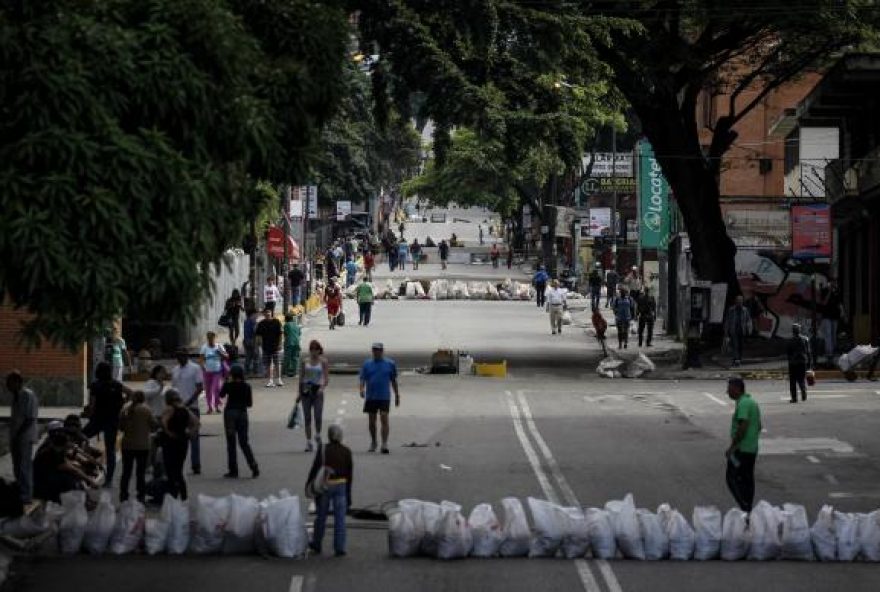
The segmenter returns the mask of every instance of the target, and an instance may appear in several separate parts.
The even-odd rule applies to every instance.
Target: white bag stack
[[[554,557],[561,546],[564,533],[564,515],[561,507],[548,501],[529,497],[527,501],[533,519],[534,529],[530,543],[529,557]]]
[[[445,560],[466,558],[471,553],[473,546],[473,538],[467,521],[461,513],[461,506],[452,503],[444,506],[437,532],[437,558]]]
[[[662,504],[658,507],[657,514],[661,524],[669,540],[669,555],[671,559],[683,561],[689,560],[694,556],[695,534],[690,525],[681,513],[667,504]]]
[[[135,552],[139,547],[144,537],[145,523],[145,507],[141,502],[134,500],[127,500],[120,505],[109,547],[111,553],[119,555]]]
[[[586,555],[590,547],[590,535],[586,517],[583,511],[577,507],[562,507],[564,522],[562,548],[563,556],[568,559],[582,558]]]
[[[189,547],[191,535],[190,514],[190,507],[182,500],[166,495],[163,505],[167,503],[169,507],[170,520],[166,544],[166,549],[169,554],[176,555],[184,554]]]
[[[229,498],[217,498],[200,494],[194,500],[192,509],[193,528],[189,551],[201,555],[218,553],[222,550],[225,526],[228,519],[230,506]]]
[[[519,498],[509,497],[501,500],[504,511],[503,530],[503,540],[498,553],[504,557],[518,557],[528,555],[530,547],[530,532],[525,512]]]
[[[420,507],[421,525],[423,529],[420,546],[420,552],[425,555],[431,557],[436,557],[438,550],[438,531],[443,509],[440,505],[432,502],[422,501]]]
[[[774,560],[780,558],[781,548],[780,534],[782,519],[780,510],[762,499],[753,508],[750,515],[749,528],[751,537],[748,558],[752,560]]]
[[[585,513],[591,548],[593,557],[599,559],[611,559],[615,557],[617,550],[615,536],[609,513],[605,510],[600,508],[588,508]]]
[[[790,504],[784,504],[782,515],[782,558],[790,560],[813,561],[813,554],[810,530],[806,510],[802,505]]]
[[[491,504],[483,503],[474,507],[471,512],[468,521],[473,539],[472,557],[490,558],[497,556],[504,537],[501,524],[493,510]]]
[[[386,514],[389,522],[388,541],[391,555],[397,557],[408,557],[418,555],[422,534],[417,528],[416,523],[420,519],[418,515],[420,510],[417,500],[401,500],[396,508],[390,509]]]
[[[614,531],[617,545],[624,557],[641,560],[645,560],[645,552],[635,506],[632,494],[627,494],[623,500],[613,500],[606,503],[605,507],[609,514]]]
[[[816,557],[819,561],[837,561],[837,543],[835,531],[834,514],[833,508],[826,504],[819,512],[815,522],[811,529],[811,538],[812,544]]]
[[[102,490],[99,495],[99,499],[96,507],[89,515],[85,530],[83,546],[87,552],[93,555],[99,555],[106,551],[110,541],[116,520],[116,510],[111,500],[110,491]]]
[[[695,546],[694,559],[699,560],[711,560],[719,557],[722,537],[722,518],[720,510],[714,506],[696,506],[693,512],[693,525],[695,532]]]
[[[750,543],[750,536],[747,527],[747,514],[738,508],[732,508],[724,516],[722,531],[721,552],[721,559],[728,561],[733,561],[745,559],[748,554]]]
[[[61,494],[60,498],[61,504],[64,509],[64,514],[59,523],[59,546],[62,554],[74,554],[78,553],[82,545],[89,517],[85,507],[86,495],[84,491],[72,491]]]
[[[669,554],[669,538],[662,526],[659,517],[654,513],[644,509],[638,509],[637,516],[646,560],[658,560],[665,559]]]
[[[880,561],[880,511],[873,512],[859,515],[858,539],[861,557],[866,561],[875,562]]]
[[[837,542],[837,557],[839,561],[854,561],[858,555],[860,550],[860,546],[858,538],[859,523],[857,514],[846,513],[834,511],[834,519],[835,535]]]
[[[298,496],[288,496],[273,501],[266,506],[266,517],[263,536],[271,552],[278,557],[292,558],[305,556],[308,545],[308,537]]]
[[[171,526],[172,518],[172,513],[170,500],[175,499],[170,496],[166,495],[163,501],[159,516],[155,518],[146,519],[145,524],[145,549],[149,555],[154,555],[162,552],[166,549],[169,531]]]
[[[241,496],[233,494],[229,498],[229,511],[228,518],[225,524],[222,550],[223,554],[248,554],[254,552],[255,546],[255,527],[257,523],[260,510],[259,502],[254,498]]]

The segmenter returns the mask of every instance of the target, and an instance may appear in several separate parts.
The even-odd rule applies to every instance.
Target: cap
[[[378,350],[384,350],[384,346],[383,343],[379,342],[374,342],[372,345],[371,349]]]
[[[63,422],[58,420],[54,420],[49,422],[47,428],[48,431],[51,432],[60,430],[64,430],[65,427]]]
[[[632,266],[632,270],[638,270],[638,267],[636,266]]]

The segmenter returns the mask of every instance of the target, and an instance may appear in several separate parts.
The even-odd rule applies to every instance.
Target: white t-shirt
[[[185,366],[176,365],[172,371],[172,386],[180,393],[184,406],[193,407],[197,405],[197,401],[191,401],[198,387],[203,383],[201,367],[189,359]]]
[[[546,294],[546,299],[548,304],[556,306],[557,305],[564,305],[566,301],[566,290],[559,288],[550,288]]]
[[[164,396],[165,388],[160,382],[154,379],[149,379],[145,384],[142,390],[145,396],[145,399],[154,416],[159,416],[164,412],[165,406]]]
[[[264,303],[273,302],[277,302],[282,299],[280,291],[276,285],[269,285],[267,284],[264,288]]]
[[[210,346],[206,343],[200,348],[200,355],[205,358],[205,370],[212,373],[221,372],[222,370],[222,362],[223,360],[220,347],[219,345]]]

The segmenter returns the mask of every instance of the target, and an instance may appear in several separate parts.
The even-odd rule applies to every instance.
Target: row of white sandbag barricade
[[[530,284],[506,280],[500,284],[487,281],[464,281],[439,279],[430,281],[426,292],[424,282],[406,279],[396,282],[390,279],[381,285],[373,284],[374,298],[378,300],[391,299],[468,300],[531,300],[534,296],[534,289]],[[357,284],[347,288],[345,292],[347,298],[356,298]]]
[[[677,510],[664,503],[654,512],[636,507],[631,494],[622,499],[610,501],[602,508],[566,507],[531,497],[526,500],[533,520],[530,528],[522,502],[514,497],[501,499],[503,514],[500,520],[489,503],[476,505],[466,519],[459,504],[447,501],[436,503],[412,499],[401,500],[386,512],[389,522],[388,542],[390,554],[397,557],[426,556],[444,559],[507,557],[547,557],[655,560],[669,559],[678,560],[761,560],[880,561],[880,511],[864,514],[843,513],[824,505],[811,528],[803,505],[785,504],[781,509],[761,500],[748,515],[736,507],[723,514],[716,506],[699,506],[694,509],[691,523]]]

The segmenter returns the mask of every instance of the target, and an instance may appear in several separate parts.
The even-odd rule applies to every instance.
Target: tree
[[[312,3],[305,0],[113,0],[75,3],[47,0],[40,2],[4,3],[0,11],[0,228],[0,292],[5,300],[36,315],[22,330],[29,344],[45,338],[73,347],[96,334],[123,311],[169,319],[191,319],[210,287],[209,267],[220,264],[224,249],[240,243],[247,221],[257,216],[266,194],[255,188],[259,178],[278,183],[304,174],[321,125],[332,115],[343,90],[342,70],[350,29],[341,2]]]

